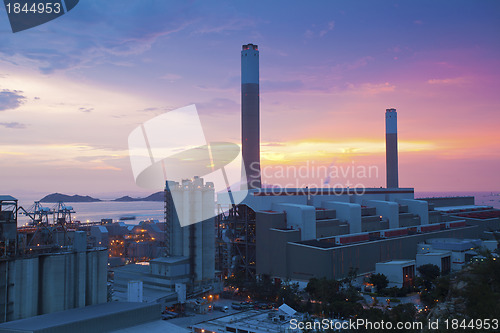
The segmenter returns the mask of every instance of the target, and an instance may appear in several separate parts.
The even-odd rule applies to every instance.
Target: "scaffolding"
[[[18,200],[11,196],[5,195],[1,195],[0,198],[0,258],[4,258],[18,255],[17,254],[17,222],[18,204]]]
[[[216,269],[221,271],[225,277],[242,272],[247,279],[254,279],[256,272],[256,246],[255,248],[256,235],[255,212],[249,207],[243,204],[239,204],[225,210],[220,204],[218,207],[218,215],[216,221],[217,242],[216,255]]]
[[[19,227],[17,231],[19,236],[19,254],[28,255],[36,253],[57,251],[70,246],[72,242],[67,232],[67,227],[77,227],[73,222],[71,217],[75,212],[71,206],[67,206],[64,202],[59,202],[52,207],[44,207],[39,201],[35,201],[30,208],[26,209],[21,206],[18,206],[19,214],[27,216],[30,220],[27,226]]]

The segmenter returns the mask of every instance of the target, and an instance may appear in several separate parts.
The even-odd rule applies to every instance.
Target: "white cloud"
[[[159,77],[162,79],[172,82],[174,82],[182,78],[183,77],[177,74],[169,73]]]
[[[335,26],[335,22],[334,21],[330,21],[329,23],[328,21],[327,27],[323,30],[320,31],[319,36],[321,37],[325,36],[328,32],[333,30]]]
[[[466,79],[462,77],[458,77],[456,78],[435,79],[430,79],[426,82],[429,84],[434,85],[452,85],[461,84],[466,82]]]

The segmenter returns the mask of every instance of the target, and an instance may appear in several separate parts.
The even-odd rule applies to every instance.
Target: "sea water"
[[[83,222],[98,222],[102,219],[112,219],[114,223],[119,221],[121,216],[135,216],[136,220],[130,220],[122,221],[128,224],[138,224],[140,221],[153,219],[162,222],[164,221],[164,203],[162,202],[143,201],[125,202],[102,201],[100,202],[78,203],[66,203],[67,206],[71,206],[75,212],[72,216],[72,220],[77,220]],[[18,218],[18,225],[23,225],[29,221],[28,217],[21,215]],[[42,203],[42,207],[56,208],[58,204],[50,203]],[[27,206],[21,203],[26,210],[34,203],[31,203]]]
[[[80,203],[67,203],[68,206],[72,206],[76,213],[71,215],[73,220],[78,220],[82,222],[98,222],[102,219],[111,219],[115,222],[119,221],[121,216],[135,216],[136,220],[126,220],[125,223],[130,224],[137,224],[141,221],[145,220],[154,219],[164,223],[164,202],[139,201],[135,202],[126,202],[100,201],[102,202]],[[475,196],[475,205],[480,205],[491,206],[500,210],[500,192],[415,192],[415,198],[431,197],[458,196]],[[28,209],[34,203],[20,198],[19,204]],[[20,215],[18,219],[18,225],[23,225],[29,221],[28,217]],[[56,204],[50,203],[42,203],[42,206],[51,208],[56,206]]]

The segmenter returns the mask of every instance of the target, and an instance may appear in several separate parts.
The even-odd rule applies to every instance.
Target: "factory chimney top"
[[[242,46],[242,50],[250,50],[248,49],[258,50],[258,45],[256,45],[249,43],[251,44],[243,45]]]

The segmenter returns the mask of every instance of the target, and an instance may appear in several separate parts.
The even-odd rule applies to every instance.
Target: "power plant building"
[[[500,218],[499,211],[487,206],[475,206],[474,198],[466,197],[435,199],[415,199],[413,188],[399,188],[398,161],[397,109],[386,109],[385,122],[387,188],[265,188],[248,186],[249,192],[242,204],[233,205],[229,194],[218,194],[218,204],[222,207],[229,207],[226,213],[219,215],[217,224],[217,239],[216,265],[227,277],[242,270],[247,277],[263,274],[286,279],[305,281],[314,278],[343,279],[354,268],[360,273],[375,272],[375,263],[396,260],[415,260],[417,245],[432,238],[484,238],[486,231],[500,229]],[[258,114],[255,100],[249,100],[246,85],[249,81],[258,88],[258,62],[250,60],[258,58],[257,47],[252,44],[242,46],[242,148],[248,162],[255,162],[257,153],[245,154],[257,147],[257,137],[249,138],[259,133],[258,122],[248,120],[251,115]]]
[[[0,277],[0,323],[70,309],[83,307],[107,302],[107,249],[103,247],[87,248],[86,232],[66,230],[50,225],[40,228],[23,229],[24,233],[17,233],[17,218],[18,210],[17,199],[10,196],[0,196]],[[31,245],[27,244],[29,239],[40,241],[59,238],[67,243],[48,242],[44,244],[39,243]]]
[[[213,280],[215,276],[215,244],[214,211],[215,207],[214,186],[211,182],[204,183],[202,178],[196,177],[192,180],[183,180],[180,184],[176,182],[167,182],[165,192],[165,209],[167,257],[180,259],[185,259],[190,278],[193,284],[197,284]]]

